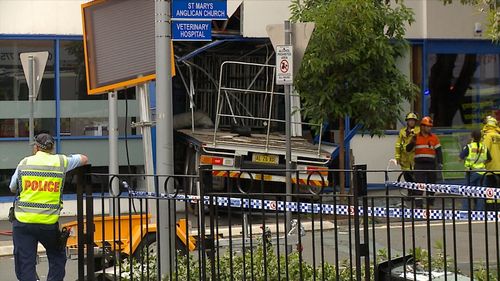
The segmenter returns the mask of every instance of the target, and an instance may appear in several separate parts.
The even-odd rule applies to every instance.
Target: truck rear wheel
[[[157,248],[156,237],[156,233],[147,233],[143,238],[134,252],[133,257],[139,260],[142,258],[144,261],[149,255],[149,257],[154,256],[156,256]]]
[[[141,254],[142,256],[142,261],[152,257],[156,257],[157,253],[157,240],[156,233],[148,233],[141,241],[139,245],[132,256],[137,260],[141,260]],[[175,248],[176,252],[178,252],[182,255],[187,255],[188,253],[187,246],[182,242],[178,236],[176,236],[175,241]]]

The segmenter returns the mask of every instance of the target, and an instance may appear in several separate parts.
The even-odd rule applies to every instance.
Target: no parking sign
[[[276,49],[276,84],[281,85],[289,85],[293,84],[293,47],[290,45],[278,45]]]

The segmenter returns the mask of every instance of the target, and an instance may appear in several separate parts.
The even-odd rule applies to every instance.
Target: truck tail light
[[[319,175],[317,174],[324,176],[328,176],[328,169],[327,167],[311,166],[307,166],[306,169],[309,175],[310,174],[314,174]]]
[[[223,165],[224,159],[225,158],[220,157],[216,157],[204,155],[203,154],[200,158],[200,162],[201,164],[216,165]]]

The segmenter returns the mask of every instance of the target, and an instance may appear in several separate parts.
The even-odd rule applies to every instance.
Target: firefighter
[[[87,163],[88,159],[86,155],[78,154],[68,156],[53,154],[55,141],[51,135],[43,133],[36,136],[34,140],[33,151],[34,155],[27,157],[20,161],[11,179],[10,186],[11,191],[17,194],[14,204],[13,235],[15,270],[18,280],[25,281],[37,281],[36,264],[37,246],[39,242],[44,246],[49,262],[49,269],[47,280],[60,281],[64,280],[66,259],[65,249],[60,242],[61,235],[58,222],[60,212],[62,208],[62,195],[65,173]]]
[[[405,120],[407,124],[405,127],[400,130],[395,145],[395,158],[403,173],[404,180],[407,182],[414,182],[413,175],[411,171],[414,167],[414,155],[413,151],[409,152],[406,151],[406,145],[410,142],[414,135],[419,133],[421,129],[417,125],[418,118],[416,114],[410,111],[406,116]],[[408,189],[408,196],[417,195],[414,190]]]
[[[414,167],[414,155],[413,151],[409,152],[406,151],[406,145],[410,142],[414,135],[419,133],[421,129],[417,125],[418,118],[416,114],[411,112],[406,115],[405,119],[407,126],[401,129],[397,138],[395,145],[395,158],[398,164],[404,172],[403,174],[405,181],[410,182],[414,182],[413,177],[411,171]]]
[[[476,129],[471,132],[472,141],[464,147],[462,151],[459,156],[461,160],[465,160],[464,165],[466,169],[467,177],[467,185],[472,186],[481,186],[481,179],[485,172],[486,167],[486,163],[491,160],[491,156],[488,150],[481,140],[482,135],[480,130]],[[472,199],[475,205],[474,210],[484,210],[484,200],[475,198]],[[463,202],[463,210],[469,210],[469,200],[467,197]]]
[[[406,147],[407,152],[414,152],[415,171],[414,175],[416,183],[424,183],[429,184],[436,183],[437,180],[436,171],[442,169],[443,163],[443,159],[441,145],[438,137],[432,133],[433,122],[430,117],[427,116],[422,118],[420,125],[420,132],[414,136],[412,138],[410,142]],[[422,208],[424,203],[420,200],[416,200],[416,208]],[[434,205],[434,198],[429,198],[427,202],[428,207]],[[423,191],[415,191],[416,195],[422,195]],[[428,195],[432,196],[434,192],[428,192]]]
[[[483,134],[484,144],[490,153],[491,157],[491,162],[486,163],[485,167],[489,172],[486,173],[486,185],[492,187],[498,187],[500,182],[499,183],[500,169],[500,128],[498,127],[498,123],[495,117],[489,116],[485,118],[485,122],[484,126],[482,130]],[[496,200],[486,199],[487,209],[492,209],[494,208],[493,204]]]

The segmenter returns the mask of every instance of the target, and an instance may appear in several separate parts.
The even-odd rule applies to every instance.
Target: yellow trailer
[[[93,221],[94,225],[94,251],[96,270],[101,269],[101,265],[111,263],[117,257],[123,258],[130,256],[138,256],[142,250],[150,248],[155,251],[157,247],[150,247],[156,244],[156,238],[157,224],[148,222],[152,219],[150,214],[136,215],[123,214],[119,216],[96,216]],[[192,235],[188,235],[188,224],[186,219],[179,219],[176,224],[176,237],[177,247],[186,252],[196,250],[197,239]],[[70,258],[77,256],[78,243],[78,239],[77,235],[79,226],[76,220],[62,225],[62,228],[66,228],[70,233],[67,243],[67,253]]]

